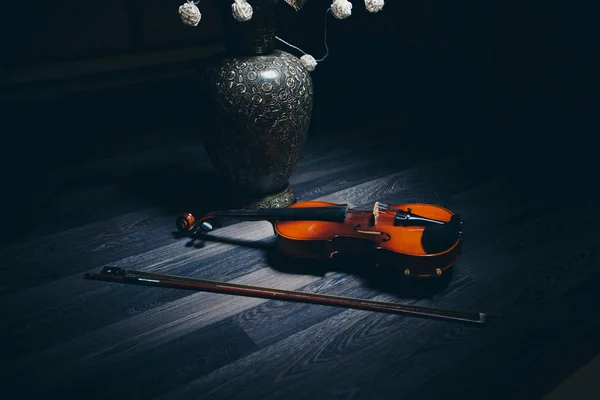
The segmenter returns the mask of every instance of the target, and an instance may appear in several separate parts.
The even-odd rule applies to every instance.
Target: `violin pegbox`
[[[209,232],[216,228],[223,226],[219,219],[215,218],[204,217],[200,219],[196,219],[191,213],[182,213],[176,220],[176,227],[179,232],[184,232],[191,236],[193,236]]]

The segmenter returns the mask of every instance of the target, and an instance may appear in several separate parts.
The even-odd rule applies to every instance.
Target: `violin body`
[[[459,216],[440,206],[420,203],[395,205],[376,203],[372,211],[350,209],[345,205],[316,201],[302,201],[284,209],[240,210],[223,211],[210,213],[197,220],[189,213],[181,215],[177,221],[178,230],[200,233],[213,229],[209,221],[227,217],[248,220],[267,220],[272,222],[277,239],[277,247],[285,255],[296,258],[333,258],[339,255],[369,256],[377,265],[387,265],[402,269],[407,276],[419,277],[440,276],[458,260],[462,241],[462,223]]]
[[[368,211],[349,210],[343,223],[324,221],[283,221],[275,222],[274,229],[278,237],[277,244],[281,252],[289,256],[305,258],[312,257],[318,258],[325,257],[332,258],[338,255],[360,255],[371,254],[376,264],[396,266],[403,269],[407,275],[420,276],[439,275],[455,263],[459,254],[462,234],[447,248],[434,253],[426,252],[422,242],[424,226],[393,226],[394,214],[380,214],[377,224],[373,224],[373,213]],[[441,207],[425,204],[405,204],[397,207],[410,208],[417,214],[448,222],[454,214]],[[307,201],[295,204],[290,207],[322,207],[335,205],[329,202]]]

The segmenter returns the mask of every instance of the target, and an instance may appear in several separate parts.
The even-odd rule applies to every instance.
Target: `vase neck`
[[[232,15],[230,2],[221,0],[219,3],[220,14],[223,24],[225,45],[229,53],[237,55],[259,55],[272,53],[274,49],[276,8],[278,0],[259,0],[249,1],[253,8],[253,16],[249,21],[241,22],[236,21]]]

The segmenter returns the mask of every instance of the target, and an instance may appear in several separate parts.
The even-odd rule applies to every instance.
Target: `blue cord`
[[[324,36],[324,44],[326,49],[326,53],[324,57],[318,60],[315,61],[320,62],[321,62],[325,60],[328,56],[329,55],[329,51],[327,43],[327,19],[329,14],[332,8],[328,8],[326,11],[325,21]],[[275,36],[276,39],[292,48],[296,49],[297,50],[306,55],[307,53],[305,52],[301,49],[285,41],[277,36]]]
[[[303,50],[285,41],[277,36],[275,36],[276,39],[285,44],[299,51],[304,54],[306,54]]]
[[[327,19],[329,14],[331,10],[331,8],[328,8],[326,11],[325,21],[324,36],[324,44],[326,49],[326,53],[325,55],[322,59],[318,60],[315,61],[320,62],[326,59],[329,54],[329,50],[327,44]]]

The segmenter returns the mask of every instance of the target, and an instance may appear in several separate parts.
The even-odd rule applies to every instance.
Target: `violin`
[[[196,219],[191,213],[184,213],[176,219],[177,230],[197,237],[221,225],[224,218],[247,220],[267,220],[273,224],[279,250],[288,256],[304,258],[329,257],[345,254],[372,255],[379,264],[391,264],[405,268],[404,273],[409,276],[440,276],[457,261],[462,241],[462,223],[459,215],[439,206],[417,203],[413,204],[389,205],[377,202],[371,211],[350,209],[347,204],[339,204],[317,201],[304,201],[282,209],[246,209],[215,211]],[[228,294],[333,306],[475,324],[486,324],[487,314],[373,300],[257,286],[141,271],[117,267],[104,267],[100,273],[85,273],[84,279]]]
[[[197,218],[190,213],[181,214],[176,221],[177,230],[196,238],[222,225],[222,219],[233,219],[251,221],[263,220],[271,222],[276,236],[277,247],[284,255],[296,258],[332,258],[342,255],[366,255],[373,258],[377,265],[390,265],[402,269],[407,277],[439,277],[458,260],[463,239],[463,225],[460,216],[441,206],[419,203],[392,205],[376,202],[372,210],[351,209],[348,205],[319,201],[302,201],[285,208],[263,209],[239,209],[214,211]]]

